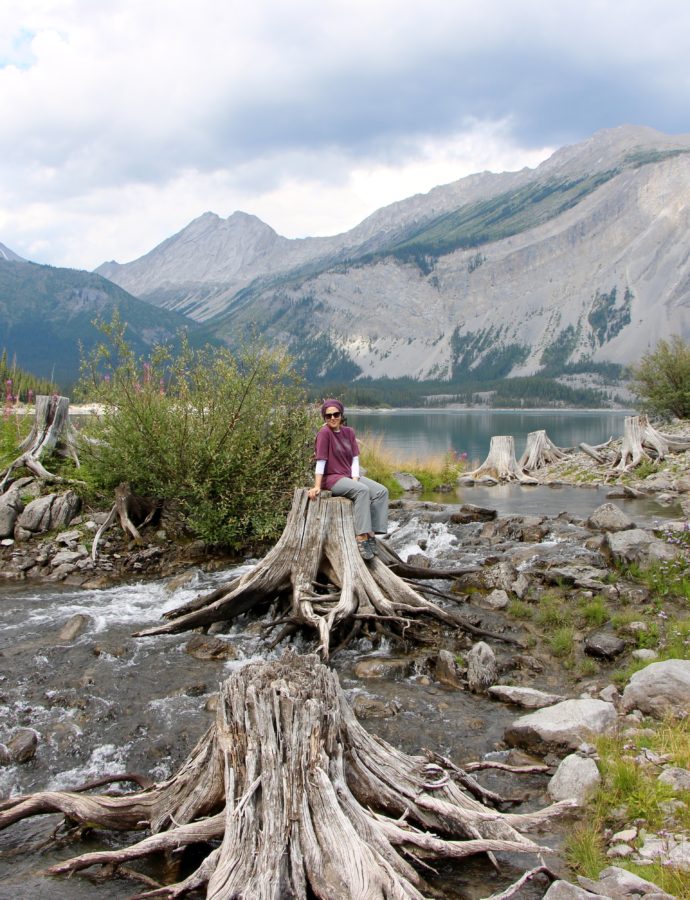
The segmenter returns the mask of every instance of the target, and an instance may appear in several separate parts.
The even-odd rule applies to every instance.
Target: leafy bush
[[[676,335],[669,342],[661,340],[653,352],[643,356],[639,364],[631,368],[632,383],[631,387],[640,399],[646,410],[657,415],[684,418],[690,417],[690,346]]]
[[[314,415],[305,402],[300,386],[294,382],[287,357],[253,344],[232,355],[226,348],[208,347],[195,351],[183,337],[179,352],[174,355],[165,347],[157,348],[148,361],[137,358],[124,339],[125,328],[115,316],[112,323],[99,325],[106,338],[82,363],[81,394],[104,404],[104,411],[90,435],[95,440],[82,451],[84,467],[99,491],[110,492],[119,482],[127,481],[135,493],[173,503],[189,532],[209,543],[237,549],[255,541],[274,538],[280,533],[295,485],[306,484],[315,428]]]

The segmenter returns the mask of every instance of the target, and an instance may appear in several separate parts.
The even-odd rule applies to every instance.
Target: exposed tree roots
[[[31,432],[20,446],[21,455],[11,463],[0,479],[0,494],[4,491],[15,469],[25,468],[41,479],[54,482],[63,482],[62,478],[51,473],[44,467],[41,461],[42,457],[54,451],[64,456],[72,458],[78,468],[79,462],[76,450],[76,435],[69,418],[69,398],[55,395],[51,396],[39,395],[36,399],[35,416]]]
[[[686,450],[690,449],[690,440],[663,434],[655,429],[649,422],[646,415],[625,417],[624,432],[620,458],[614,461],[615,472],[630,471],[646,460],[663,460],[670,451]]]
[[[276,646],[282,639],[300,629],[316,631],[319,641],[318,649],[324,659],[329,657],[334,636],[339,647],[361,633],[380,635],[387,633],[413,640],[425,640],[424,630],[417,620],[424,618],[462,629],[469,625],[462,616],[423,597],[384,563],[385,558],[405,570],[405,564],[388,549],[380,547],[381,557],[365,562],[360,556],[355,538],[351,502],[324,494],[310,502],[306,489],[298,489],[282,536],[272,550],[251,571],[165,615],[169,622],[136,633],[140,636],[179,632],[220,622],[228,622],[246,611],[265,608],[276,601],[276,617],[268,628],[282,627],[270,646]]]
[[[235,673],[222,685],[215,721],[174,776],[146,790],[118,797],[59,791],[45,792],[8,800],[0,814],[0,829],[31,815],[59,812],[75,822],[108,829],[150,830],[151,834],[130,847],[87,853],[51,867],[51,874],[72,873],[99,864],[111,873],[134,860],[162,851],[180,852],[193,843],[206,855],[179,882],[142,893],[140,897],[179,897],[195,889],[205,889],[207,898],[326,898],[332,900],[420,899],[431,893],[418,868],[439,859],[461,859],[476,854],[510,852],[537,854],[551,852],[524,836],[574,806],[566,801],[526,815],[501,813],[484,805],[467,790],[467,774],[439,756],[431,764],[423,757],[409,756],[364,731],[345,700],[336,675],[312,656],[300,657],[287,652],[279,662],[251,664]]]
[[[526,448],[517,465],[520,470],[529,473],[564,458],[567,452],[564,448],[560,448],[553,443],[543,429],[528,433]]]

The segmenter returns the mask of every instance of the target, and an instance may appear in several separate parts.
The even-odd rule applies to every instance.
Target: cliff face
[[[229,342],[250,326],[290,346],[315,374],[334,372],[380,376],[448,377],[460,371],[495,377],[557,370],[569,361],[632,363],[661,339],[676,333],[690,339],[690,136],[669,137],[647,129],[627,127],[599,133],[582,144],[560,150],[538,168],[515,173],[475,175],[381,209],[350,232],[333,237],[293,241],[282,238],[256,218],[238,212],[225,221],[208,213],[139,260],[125,265],[107,264],[98,271],[140,297],[205,321]]]

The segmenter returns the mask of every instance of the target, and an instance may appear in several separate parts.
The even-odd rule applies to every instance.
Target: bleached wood
[[[0,812],[0,829],[34,814],[61,811],[77,822],[111,829],[153,832],[132,846],[83,854],[55,865],[49,872],[63,875],[100,864],[112,877],[133,859],[194,844],[208,848],[197,869],[181,881],[138,895],[177,897],[193,889],[206,890],[206,898],[305,898],[421,900],[430,894],[420,867],[430,860],[461,859],[480,853],[543,854],[551,851],[522,834],[522,827],[545,823],[573,805],[561,803],[524,816],[503,814],[488,808],[465,791],[452,777],[458,770],[435,765],[431,775],[426,757],[408,755],[366,732],[347,703],[335,673],[311,656],[286,653],[279,661],[250,664],[231,675],[221,687],[214,726],[203,736],[177,774],[147,790],[119,797],[89,796],[72,792],[46,792],[18,799]],[[208,843],[215,839],[221,843],[211,850]]]
[[[531,472],[564,458],[566,454],[566,450],[555,445],[548,436],[544,429],[528,433],[526,448],[517,464],[518,468],[525,472]]]
[[[500,481],[518,481],[525,484],[537,484],[536,480],[523,472],[515,457],[514,440],[512,436],[492,436],[490,444],[489,454],[483,463],[476,469],[463,475],[459,481],[477,480],[483,477],[488,477]]]

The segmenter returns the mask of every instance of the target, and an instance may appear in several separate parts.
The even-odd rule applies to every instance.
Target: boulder
[[[508,744],[539,752],[574,750],[594,736],[604,734],[612,730],[616,723],[616,712],[613,705],[604,701],[595,699],[575,699],[562,702],[527,715],[515,721],[506,729],[505,738]]]
[[[507,592],[501,589],[495,589],[486,595],[476,594],[476,604],[482,608],[498,610],[507,608],[509,602],[509,598]]]
[[[622,653],[626,647],[626,642],[610,630],[606,629],[596,631],[587,636],[584,643],[584,649],[586,654],[602,659],[611,660]]]
[[[21,764],[30,761],[35,755],[38,744],[38,733],[34,730],[30,728],[18,728],[7,742],[7,749],[11,758],[14,763]]]
[[[64,528],[78,515],[81,509],[81,498],[73,491],[69,490],[57,496],[51,510],[51,517],[50,530],[54,530]]]
[[[553,882],[543,897],[543,900],[594,900],[605,895],[594,894],[569,882],[562,880],[558,880]]]
[[[576,754],[570,754],[563,759],[549,783],[547,789],[550,796],[554,801],[576,799],[581,806],[601,783],[601,776],[595,761]]]
[[[658,777],[658,781],[672,787],[674,791],[690,791],[690,770],[674,766],[667,766]]]
[[[86,629],[93,621],[91,617],[85,614],[74,614],[62,627],[57,636],[58,641],[63,642],[70,642],[83,633]]]
[[[395,472],[392,476],[404,491],[409,492],[423,492],[423,486],[419,480],[413,474],[401,472]]]
[[[673,896],[665,892],[655,884],[619,867],[611,866],[601,871],[597,880],[590,879],[578,875],[578,882],[587,890],[617,900],[627,897],[636,898],[652,897],[656,900],[674,900]]]
[[[37,533],[49,530],[51,519],[51,508],[56,496],[55,494],[49,494],[40,497],[30,502],[21,513],[17,520],[15,530],[19,529],[23,532]]]
[[[592,529],[601,531],[614,532],[635,528],[635,524],[619,507],[612,503],[604,503],[593,512],[587,521],[587,525]]]
[[[663,718],[666,713],[681,715],[690,713],[690,660],[674,659],[652,663],[631,677],[623,693],[622,704],[624,711],[637,709],[656,718]]]
[[[450,522],[454,524],[468,524],[474,522],[483,522],[495,520],[497,516],[497,510],[482,507],[471,504],[462,504],[457,511],[453,512],[450,517]]]
[[[380,678],[404,678],[410,675],[414,666],[414,661],[408,658],[404,658],[368,657],[368,658],[358,660],[354,667],[354,673],[356,677],[365,679]]]
[[[14,533],[14,528],[18,517],[25,507],[17,491],[8,491],[0,497],[0,538],[10,538]]]
[[[672,547],[655,537],[654,533],[638,528],[616,532],[607,532],[606,536],[605,545],[614,562],[625,564],[635,562],[643,562],[654,559],[661,560],[672,560],[676,554]]]
[[[204,660],[223,660],[234,659],[236,656],[235,648],[229,643],[218,638],[197,634],[189,640],[185,648],[187,653],[197,659]]]
[[[497,665],[495,655],[490,646],[481,641],[473,645],[467,656],[467,662],[468,670],[467,674],[469,689],[474,692],[484,692],[495,682],[497,675]]]
[[[492,685],[487,691],[492,698],[528,709],[540,709],[562,702],[565,698],[559,695],[547,693],[533,688],[509,685]]]
[[[456,688],[460,687],[460,681],[456,663],[454,656],[447,650],[441,649],[438,654],[435,666],[435,676],[437,681],[447,686]]]

